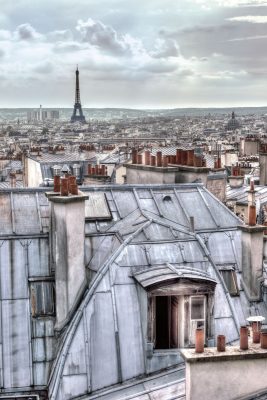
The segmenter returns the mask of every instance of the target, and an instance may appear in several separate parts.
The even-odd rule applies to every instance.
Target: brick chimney
[[[232,166],[231,170],[231,174],[229,177],[229,184],[231,188],[237,188],[242,187],[244,182],[244,178],[241,174],[241,169],[239,165],[237,164],[236,166]]]
[[[51,203],[51,212],[52,216],[51,227],[51,233],[52,251],[55,269],[56,295],[56,329],[61,330],[69,320],[78,303],[86,285],[86,272],[84,260],[84,256],[85,250],[84,246],[85,234],[85,200],[89,198],[79,191],[77,195],[68,192],[66,196],[64,189],[66,189],[65,181],[67,178],[61,179],[61,193],[64,192],[64,195],[54,192],[46,193]]]
[[[256,223],[256,215],[255,194],[254,183],[252,180],[250,184],[250,189],[248,192],[248,224],[239,227],[242,233],[242,285],[247,296],[250,301],[256,301],[260,300],[261,294],[261,283],[263,280],[263,245],[264,247],[263,238],[263,234],[265,227]]]

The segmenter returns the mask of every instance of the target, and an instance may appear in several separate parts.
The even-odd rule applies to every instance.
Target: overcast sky
[[[35,107],[41,104],[45,107],[73,107],[74,98],[75,68],[80,65],[81,99],[83,107],[171,108],[178,107],[254,106],[267,105],[267,1],[253,0],[68,0],[20,0],[12,1],[0,0],[0,107]]]

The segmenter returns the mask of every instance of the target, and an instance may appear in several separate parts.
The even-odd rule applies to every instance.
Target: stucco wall
[[[28,187],[37,187],[41,184],[43,180],[42,176],[40,163],[37,162],[29,158],[27,158],[27,162],[28,166],[27,169],[28,173],[28,177],[27,181],[28,183]]]
[[[145,169],[146,170],[138,169],[132,169],[128,168],[126,169],[127,173],[127,183],[130,184],[154,184],[175,183],[175,172],[169,171],[156,171]]]
[[[243,396],[245,396],[267,388],[267,384],[266,379],[263,378],[263,374],[267,367],[267,358],[262,359],[251,359],[237,360],[221,361],[221,360],[209,362],[186,363],[186,399],[195,400],[203,399],[208,400],[233,400]]]

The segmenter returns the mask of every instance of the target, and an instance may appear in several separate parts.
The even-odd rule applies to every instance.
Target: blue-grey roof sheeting
[[[2,320],[6,322],[2,325],[2,348],[3,370],[3,387],[8,388],[30,387],[33,383],[31,376],[32,376],[32,362],[29,343],[31,342],[29,326],[29,304],[28,299],[18,299],[14,300],[1,300]]]
[[[240,268],[240,234],[237,227],[239,220],[200,185],[178,185],[138,186],[123,185],[82,188],[85,193],[97,199],[106,197],[108,206],[115,219],[91,221],[87,219],[85,231],[85,259],[90,281],[79,306],[55,347],[54,318],[47,317],[45,323],[31,317],[30,302],[30,288],[34,279],[41,280],[46,276],[52,281],[49,236],[45,232],[49,230],[50,205],[41,189],[14,189],[0,191],[0,206],[5,215],[0,212],[0,260],[2,316],[4,321],[8,320],[4,327],[0,327],[0,352],[3,350],[5,385],[46,385],[52,357],[56,356],[50,375],[50,400],[65,400],[144,374],[146,351],[145,345],[146,321],[142,316],[147,304],[143,300],[146,292],[133,277],[133,273],[150,273],[154,267],[170,264],[170,276],[174,276],[174,270],[182,272],[185,277],[196,277],[216,280],[214,313],[215,319],[215,334],[227,332],[227,341],[237,340],[238,334],[237,325],[243,323],[246,313],[261,312],[267,313],[264,307],[252,308],[241,290],[239,298],[231,299],[217,269],[227,263]],[[94,201],[92,212],[100,216],[107,211],[102,201]],[[176,352],[171,356],[167,356],[164,368],[178,361]],[[195,216],[195,232],[191,232],[189,216]],[[14,359],[8,359],[12,353],[15,348]]]
[[[90,237],[85,239],[85,263],[87,266],[90,262],[90,269],[97,271],[104,263],[114,252],[118,248],[120,244],[118,238],[114,235],[105,235],[107,236],[101,235],[103,236],[96,236]]]
[[[216,232],[218,233],[213,233],[209,235],[208,242],[208,248],[212,254],[213,259],[215,263],[219,264],[226,263],[236,263],[236,261],[230,236],[228,232]],[[223,242],[223,247],[222,245]]]
[[[43,192],[28,191],[16,189],[12,191],[4,191],[0,193],[0,206],[1,210],[0,215],[0,235],[31,235],[43,233],[47,233],[49,229],[50,206]]]
[[[133,276],[142,287],[146,288],[153,285],[166,281],[183,278],[187,278],[201,280],[210,281],[216,284],[216,280],[212,278],[206,273],[197,269],[184,266],[175,267],[169,264],[155,267],[151,267],[148,269],[138,272],[134,272]]]
[[[247,202],[248,198],[248,194],[249,186],[243,186],[239,188],[231,188],[228,184],[226,194],[227,200],[235,200],[239,202]],[[266,203],[267,201],[267,188],[266,186],[256,185],[255,188],[255,193],[256,199],[260,199],[261,203]]]
[[[101,259],[101,237],[89,239],[94,247],[94,254],[87,267],[97,272],[80,309],[80,323],[76,320],[67,328],[66,337],[70,338],[70,347],[63,345],[62,352],[66,354],[75,351],[76,327],[86,326],[86,333],[91,339],[88,353],[90,367],[87,365],[87,383],[92,390],[121,381],[120,370],[122,371],[122,379],[128,379],[144,373],[143,359],[145,351],[141,334],[143,330],[140,312],[141,305],[138,290],[139,283],[135,283],[134,274],[145,287],[157,283],[166,274],[167,279],[179,279],[179,272],[188,277],[216,281],[214,316],[215,320],[215,334],[227,332],[227,341],[237,340],[239,323],[244,321],[240,311],[233,313],[231,300],[216,265],[228,262],[236,266],[240,249],[237,244],[240,238],[236,233],[238,221],[225,207],[216,207],[217,200],[207,194],[201,186],[189,187],[182,186],[174,188],[183,201],[179,200],[171,187],[166,190],[178,213],[169,213],[164,204],[164,188],[148,190],[137,187],[134,194],[132,188],[125,189],[112,187],[112,194],[107,187],[99,190],[107,193],[107,199],[117,214],[118,222],[108,221],[90,225],[90,229],[101,229],[102,234],[116,232],[121,238],[110,257]],[[64,400],[76,393],[77,387],[69,392],[73,382],[74,374],[66,376],[60,372],[60,355],[55,364],[50,386],[50,395]],[[205,231],[200,235],[190,232],[188,217],[192,215],[196,217],[196,229]],[[218,221],[224,220],[224,230],[218,231],[217,222],[211,213],[211,204],[216,210]],[[64,362],[64,371],[68,369],[78,357],[78,353]],[[80,393],[84,393],[86,380],[81,377],[86,375],[84,371],[79,375],[82,380]],[[148,211],[144,204],[149,201],[155,212]],[[94,335],[99,328],[103,329],[103,337]],[[105,364],[105,371],[100,375],[101,364]],[[109,237],[106,249],[110,248],[112,242]],[[122,199],[135,199],[130,204]],[[128,195],[119,195],[129,189]],[[96,321],[98,313],[105,311]],[[160,272],[156,277],[154,271]],[[116,343],[119,343],[119,354]],[[240,300],[238,307],[243,304]],[[230,217],[223,217],[228,213]],[[67,389],[63,389],[62,382]],[[181,218],[186,224],[181,223]],[[107,330],[108,326],[113,328]]]
[[[10,194],[6,193],[0,193],[0,205],[1,209],[0,216],[0,228],[1,234],[12,234],[13,229],[12,224],[12,213],[11,198]]]

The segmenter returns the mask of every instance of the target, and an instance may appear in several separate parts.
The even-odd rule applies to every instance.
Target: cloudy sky
[[[45,107],[72,107],[74,100],[74,83],[76,64],[80,64],[81,100],[84,107],[119,107],[152,108],[240,106],[267,105],[267,1],[253,0],[28,0],[6,1],[0,0],[0,107],[34,107],[41,104]]]

